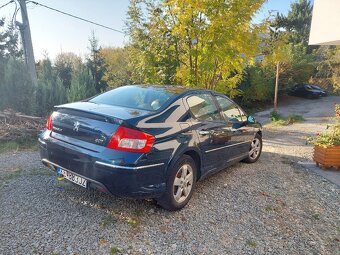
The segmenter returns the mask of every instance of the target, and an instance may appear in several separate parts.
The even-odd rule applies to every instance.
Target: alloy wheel
[[[189,195],[192,189],[193,185],[194,176],[192,167],[188,164],[183,164],[180,168],[176,174],[173,185],[173,196],[176,202],[178,203],[182,203]]]
[[[253,160],[255,160],[259,155],[261,148],[261,140],[260,142],[259,138],[255,137],[251,144],[251,147],[249,153],[249,158]]]

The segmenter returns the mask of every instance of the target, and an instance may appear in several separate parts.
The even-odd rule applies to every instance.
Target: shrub
[[[286,118],[282,117],[278,112],[274,110],[275,111],[270,112],[270,118],[272,122],[272,124],[277,126],[284,125],[290,125],[294,123],[301,122],[303,122],[305,119],[304,120],[303,116],[296,114],[291,114]]]
[[[307,142],[308,142],[315,145],[324,147],[333,146],[340,146],[340,104],[335,104],[335,124],[333,125],[327,125],[327,131],[320,134],[318,133],[317,132],[316,136],[310,137],[307,138]]]

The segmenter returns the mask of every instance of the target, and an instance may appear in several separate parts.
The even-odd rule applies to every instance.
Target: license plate
[[[58,172],[61,174],[68,180],[85,188],[87,187],[87,180],[81,177],[70,172],[63,169],[58,169]]]

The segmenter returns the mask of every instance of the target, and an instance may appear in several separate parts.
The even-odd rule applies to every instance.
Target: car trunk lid
[[[108,142],[119,126],[123,124],[126,120],[149,113],[146,111],[125,108],[109,105],[104,105],[85,102],[79,102],[55,107],[57,109],[53,115],[51,136],[57,139],[79,146],[90,149],[98,150],[98,146],[101,147],[107,146]]]

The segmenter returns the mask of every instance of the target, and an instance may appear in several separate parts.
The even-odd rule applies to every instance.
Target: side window
[[[222,114],[227,121],[232,122],[241,122],[246,120],[246,116],[244,112],[239,109],[233,102],[224,97],[220,96],[216,96],[217,101],[221,109],[222,113]]]
[[[200,94],[189,97],[187,100],[189,107],[191,112],[196,119],[203,121],[208,121],[221,120],[221,117],[212,97],[208,94]]]

